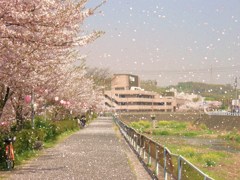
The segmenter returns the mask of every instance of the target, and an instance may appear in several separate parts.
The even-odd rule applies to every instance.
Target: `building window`
[[[171,102],[167,102],[166,104],[167,106],[171,106],[173,104]]]

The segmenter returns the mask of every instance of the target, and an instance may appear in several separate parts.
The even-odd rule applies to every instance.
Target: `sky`
[[[86,33],[95,30],[100,30],[106,33],[94,42],[80,49],[82,53],[87,55],[86,62],[88,66],[93,67],[108,68],[113,73],[128,73],[137,75],[144,80],[156,80],[159,86],[164,86],[176,84],[182,82],[192,81],[219,84],[233,84],[235,76],[239,79],[238,87],[240,87],[240,0],[134,0],[108,0],[99,10],[95,15],[88,18],[83,25]],[[91,0],[86,7],[93,7],[100,3],[100,0]]]

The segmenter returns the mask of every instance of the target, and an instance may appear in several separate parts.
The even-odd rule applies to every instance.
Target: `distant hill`
[[[231,85],[221,85],[209,84],[197,82],[181,82],[176,85],[169,86],[168,89],[173,88],[177,89],[178,92],[192,93],[201,95],[206,97],[219,96],[224,96],[229,95],[229,92],[231,95],[234,90]]]
[[[221,101],[225,104],[229,104],[231,101],[231,100],[236,98],[236,92],[234,88],[234,87],[229,84],[224,85],[222,84],[209,84],[197,82],[181,82],[174,86],[169,86],[168,89],[173,88],[177,89],[179,93],[180,92],[191,93],[202,95],[200,96],[206,97],[206,100],[216,100]],[[238,89],[238,95],[240,95],[240,91]]]
[[[190,93],[198,94],[204,97],[206,97],[206,100],[215,100],[223,102],[223,105],[226,106],[230,104],[231,104],[231,100],[236,98],[236,92],[234,88],[234,87],[229,84],[224,85],[222,84],[209,84],[198,82],[181,82],[176,85],[172,85],[165,88],[164,88],[157,86],[157,82],[152,80],[147,80],[149,81],[141,81],[141,87],[146,90],[149,91],[153,91],[163,95],[168,93],[167,91],[172,88],[177,89],[178,92]],[[240,91],[238,89],[238,95],[240,95]]]

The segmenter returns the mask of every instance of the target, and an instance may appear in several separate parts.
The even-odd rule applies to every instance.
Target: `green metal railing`
[[[160,179],[164,178],[164,180],[172,179],[181,180],[214,180],[199,169],[183,157],[179,155],[171,153],[169,149],[155,142],[149,138],[137,132],[132,128],[128,126],[117,118],[114,116],[114,120],[120,129],[121,132],[125,138],[135,151],[140,159],[145,165],[151,173],[153,179]]]

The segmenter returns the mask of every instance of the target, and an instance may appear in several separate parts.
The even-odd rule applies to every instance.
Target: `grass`
[[[42,153],[39,151],[31,150],[33,151],[26,151],[18,155],[17,153],[15,156],[15,165],[18,165],[23,164],[23,163],[36,157],[40,154]]]
[[[141,120],[141,121],[129,123],[131,124],[129,125],[138,131],[142,133],[143,132],[147,132],[145,131],[151,127],[151,123],[149,121],[145,121]]]
[[[206,125],[202,124],[198,125],[195,125],[189,122],[166,121],[158,121],[155,128],[152,127],[152,123],[148,121],[144,121],[142,120],[140,121],[130,123],[130,127],[134,128],[136,130],[141,133],[151,134],[155,135],[170,136],[177,136],[194,137],[204,135],[209,135],[213,133],[213,132],[207,129]]]
[[[131,172],[133,172],[136,177],[137,175],[137,174],[135,170],[134,164],[133,163],[127,155],[127,161],[129,166],[131,170]]]
[[[201,150],[199,147],[187,146],[178,146],[176,150],[176,148],[170,148],[170,150],[174,153],[180,154],[186,158],[191,162],[198,165],[200,167],[212,167],[217,165],[229,155],[228,153],[221,152],[203,148]]]
[[[165,128],[169,128],[178,130],[182,130],[187,128],[188,123],[186,122],[169,121],[168,121],[160,121],[157,123],[157,127],[159,128],[163,127]]]
[[[201,154],[201,156],[199,160],[200,162],[204,162],[204,166],[208,167],[212,167],[215,166],[221,162],[228,156],[230,156],[226,153],[222,152],[212,151],[213,152],[209,152],[207,153]]]
[[[72,131],[67,131],[61,134],[57,137],[57,139],[45,142],[44,144],[44,148],[49,148],[53,147],[57,144],[61,142],[66,139],[73,134],[79,130],[70,130]]]
[[[32,159],[37,157],[42,154],[42,151],[40,150],[32,150],[30,151],[24,151],[24,152],[20,154],[16,154],[15,157],[15,165],[21,165]],[[55,146],[56,145],[69,137],[77,131],[78,130],[70,130],[72,131],[67,131],[59,135],[55,140],[51,140],[43,143],[45,144],[43,145],[44,149],[51,148]]]
[[[235,131],[228,132],[223,135],[220,135],[219,137],[224,139],[227,140],[235,142],[240,143],[240,131],[235,130]]]
[[[156,124],[156,128],[152,128],[152,123],[148,121],[146,122],[133,122],[129,125],[136,128],[137,131],[142,132],[159,143],[167,147],[172,153],[181,155],[186,158],[186,159],[211,177],[215,178],[217,180],[229,179],[233,179],[240,175],[240,171],[236,170],[236,168],[239,160],[235,160],[240,156],[233,153],[227,152],[223,150],[217,150],[211,149],[206,145],[201,145],[201,143],[187,144],[186,139],[191,138],[194,142],[194,138],[198,138],[203,139],[208,138],[210,142],[212,138],[223,138],[226,140],[235,142],[239,148],[240,138],[240,132],[238,131],[228,132],[223,134],[219,134],[222,132],[216,132],[208,129],[205,124],[196,125],[189,122],[165,121],[160,121]],[[193,173],[195,180],[202,179],[202,176],[198,172],[194,170],[188,165],[184,164],[183,167],[183,173],[184,179],[193,178]],[[177,167],[177,158],[173,158],[174,169],[175,168]],[[176,176],[177,171],[176,168],[174,172]],[[180,138],[185,136],[186,138]]]
[[[222,163],[226,163],[227,159],[233,156],[229,153],[218,151],[211,150],[205,147],[199,148],[201,147],[196,147],[185,145],[167,144],[169,145],[167,145],[171,152],[175,154],[179,154],[184,157],[190,162],[192,163],[201,170],[205,173],[217,180],[218,179],[219,180],[226,176],[222,175],[225,173],[222,169],[220,172],[215,170],[219,168],[220,168]],[[189,179],[191,176],[193,179],[193,173],[194,175],[194,179],[202,179],[202,175],[201,177],[198,172],[189,167],[188,165],[184,164],[183,169],[183,179]],[[177,167],[177,159],[173,159],[174,168],[175,167]],[[177,174],[176,170],[175,168],[175,174]]]
[[[119,127],[116,125],[114,125],[113,128],[115,133],[117,137],[119,142],[122,140],[122,136],[120,132]]]

